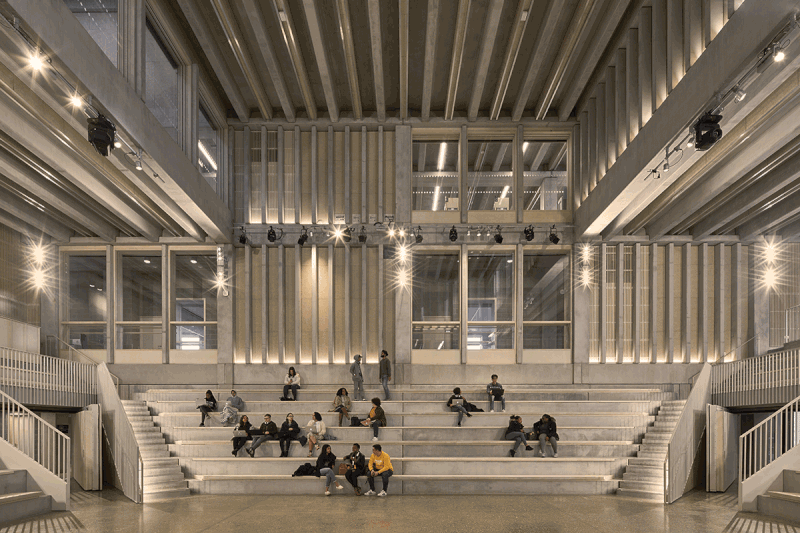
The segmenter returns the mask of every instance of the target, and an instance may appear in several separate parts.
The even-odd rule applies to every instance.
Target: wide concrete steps
[[[796,521],[800,521],[800,471],[790,470],[784,470],[782,473],[782,490],[768,491],[763,495],[759,495],[757,499],[757,507],[759,512],[789,520]]]
[[[390,478],[389,495],[410,494],[429,495],[458,493],[471,495],[496,494],[604,494],[613,493],[619,482],[610,476],[598,475],[512,475],[499,477],[495,474],[487,475],[415,475],[395,474]],[[202,475],[188,481],[192,492],[204,494],[318,494],[323,492],[325,480],[314,476],[292,478],[286,475],[247,476],[227,475]],[[333,494],[352,496],[352,490],[342,476],[336,477],[346,488],[341,491],[333,490]],[[359,477],[359,484],[365,491],[367,486],[366,478]],[[378,477],[375,481],[376,490],[381,490],[382,480]]]
[[[52,499],[50,495],[45,495],[40,491],[24,491],[0,494],[0,523],[20,520],[50,512],[52,508]]]
[[[386,440],[382,439],[378,442],[390,457],[434,457],[448,456],[464,458],[469,457],[507,457],[514,443],[509,441],[418,441]],[[637,453],[638,445],[619,441],[597,442],[579,442],[559,441],[558,447],[559,457],[632,457]],[[180,441],[169,445],[170,454],[177,457],[231,457],[232,445],[230,441]],[[356,440],[324,441],[331,445],[333,453],[339,458],[351,452],[352,442],[360,442]],[[279,443],[275,442],[266,442],[255,451],[256,457],[276,457],[280,455]],[[307,456],[307,447],[301,447],[298,441],[293,441],[290,450],[290,457],[303,458]],[[532,456],[539,452],[539,442],[529,442],[534,451],[528,452],[521,447],[518,451],[518,456]],[[367,449],[372,440],[361,440],[362,449]],[[239,451],[240,458],[249,458],[244,451]],[[547,445],[547,455],[552,453],[551,447]]]

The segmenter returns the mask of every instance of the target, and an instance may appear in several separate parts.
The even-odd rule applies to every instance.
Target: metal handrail
[[[71,356],[73,352],[77,354],[87,360],[92,365],[96,366],[100,363],[81,351],[75,348],[71,345],[59,337],[55,335],[47,335],[48,339],[52,338],[68,348],[70,355],[70,360],[72,360]],[[116,389],[119,390],[119,378],[115,375],[110,372],[109,373],[114,381]]]
[[[787,308],[784,312],[785,317],[784,328],[785,326],[784,333],[784,342],[785,344],[789,342],[789,312],[795,309],[800,308],[800,304]]]
[[[10,395],[20,402],[30,405],[45,405],[80,407],[96,402],[96,374],[94,365],[30,352],[26,352],[0,347],[0,386]]]
[[[781,405],[793,399],[800,391],[800,349],[784,350],[713,366],[712,393],[714,403],[726,407],[762,405]]]
[[[800,432],[797,431],[795,422],[800,414],[800,395],[793,400],[748,431],[742,434],[739,439],[739,480],[740,484],[754,475],[784,454],[800,444]]]

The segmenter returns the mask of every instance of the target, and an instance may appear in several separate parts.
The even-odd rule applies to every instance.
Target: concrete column
[[[749,276],[748,277],[748,292],[749,296],[748,303],[748,339],[752,339],[745,353],[746,358],[765,354],[769,347],[769,293],[770,289],[764,287],[762,281],[763,273],[758,261],[758,251],[754,245],[749,245],[747,255]]]
[[[410,126],[397,126],[395,130],[395,216],[397,221],[401,223],[411,223],[412,200],[411,196],[412,170],[411,158],[412,150],[411,130]],[[462,187],[461,195],[462,203],[465,191]],[[407,355],[410,359],[410,337],[408,343],[409,351]]]
[[[461,363],[465,365],[467,356],[468,324],[468,253],[466,244],[462,244],[460,248],[460,304],[461,310],[460,314],[461,328],[461,341],[460,345]]]
[[[345,126],[344,145],[344,167],[343,171],[344,177],[344,207],[346,224],[350,224],[352,220],[351,216],[352,212],[351,197],[351,151],[350,128],[349,126]]]
[[[728,285],[726,278],[728,268],[726,262],[726,246],[722,243],[715,245],[715,265],[714,312],[715,334],[713,354],[714,354],[714,362],[719,361],[725,354],[726,329],[725,314],[725,302]],[[712,362],[706,359],[705,362]]]
[[[581,171],[582,145],[580,141],[581,137],[581,127],[579,123],[573,126],[571,136],[567,148],[569,156],[567,168],[568,174],[568,185],[571,198],[571,206],[567,208],[573,211],[577,210],[581,203],[582,184],[583,182]],[[524,202],[524,179],[519,188],[520,196],[520,202]]]
[[[599,298],[599,321],[600,329],[599,342],[600,362],[604,364],[608,362],[607,357],[608,357],[606,343],[607,345],[607,324],[608,318],[606,288],[606,268],[607,264],[606,253],[606,245],[604,242],[600,247],[599,283],[598,286],[600,291]]]
[[[285,219],[284,207],[285,203],[285,175],[284,160],[285,140],[283,127],[279,125],[277,132],[277,175],[278,187],[277,202],[278,224],[283,224]],[[280,360],[281,364],[284,363],[282,357]],[[231,167],[231,175],[232,173],[233,165]]]
[[[251,221],[251,214],[252,210],[251,201],[251,161],[250,138],[250,127],[244,126],[243,143],[243,194],[242,203],[244,207],[244,211],[243,220],[237,221],[248,225]]]
[[[513,172],[512,190],[513,196],[513,203],[516,210],[517,220],[518,223],[523,223],[524,219],[524,180],[523,169],[522,145],[524,138],[524,127],[520,125],[517,127],[515,140],[513,144],[512,164]],[[522,294],[519,290],[517,294]]]
[[[367,177],[367,130],[366,126],[362,126],[361,133],[361,207],[360,211],[361,215],[361,223],[364,224],[368,222],[367,215],[368,182]],[[366,354],[364,354],[364,360],[366,363]]]
[[[285,328],[285,302],[286,298],[285,277],[285,246],[281,243],[278,248],[278,296],[277,300],[278,320],[278,354],[279,364],[285,364],[286,360],[285,337],[286,333]]]
[[[169,364],[169,357],[171,333],[171,326],[170,322],[172,305],[175,297],[171,281],[171,262],[169,256],[169,248],[164,243],[161,247],[161,265],[162,275],[161,279],[162,303],[162,307],[161,311],[162,315],[161,333],[162,351],[162,364]]]
[[[196,63],[183,66],[182,86],[181,97],[182,119],[179,125],[183,151],[192,162],[196,163],[199,157],[198,150],[198,137],[199,103],[198,97],[199,75],[199,67]]]
[[[573,351],[573,365],[589,364],[590,341],[592,290],[591,285],[585,286],[581,283],[575,283],[573,293],[573,315],[572,319]],[[580,274],[577,269],[580,262],[582,243],[573,243],[572,263],[571,267],[574,273]],[[573,275],[573,279],[579,277]]]
[[[398,287],[394,288],[395,292],[395,348],[396,352],[395,359],[395,364],[407,364],[411,363],[412,338],[412,322],[411,293],[410,286],[404,287]],[[413,283],[413,274],[409,274],[409,278]]]
[[[684,0],[667,0],[667,30],[668,34],[667,55],[667,66],[668,70],[667,83],[667,91],[671,92],[677,85],[685,74],[684,55],[684,35],[683,4]]]
[[[335,305],[335,288],[334,275],[335,271],[334,264],[334,245],[328,245],[328,278],[329,282],[328,287],[328,364],[334,364],[335,339],[336,324]],[[329,142],[332,142],[332,137],[329,137]]]
[[[638,58],[639,108],[640,122],[640,128],[644,126],[649,120],[652,115],[654,98],[653,96],[652,49],[653,40],[652,35],[652,7],[641,7],[638,34],[639,51]]]
[[[653,111],[657,110],[666,98],[668,93],[667,68],[667,2],[670,0],[652,0],[652,54],[653,94],[654,98],[653,107]]]
[[[616,100],[617,96],[616,73],[616,68],[612,66],[606,68],[605,87],[605,95],[606,99],[605,106],[605,112],[606,124],[605,133],[606,137],[604,145],[606,150],[607,169],[615,163],[617,155],[617,133],[616,129],[617,125],[617,115]]]
[[[245,364],[252,364],[252,270],[252,249],[248,244],[244,248],[244,295],[243,293],[244,301],[245,339],[244,347],[245,353]]]
[[[114,355],[116,344],[116,326],[115,328],[116,312],[118,303],[116,290],[118,286],[115,269],[116,264],[114,247],[111,245],[106,245],[106,267],[105,271],[106,275],[106,290],[107,304],[106,342],[107,352],[107,359],[108,364],[114,364]],[[120,296],[119,301],[122,301]]]
[[[384,137],[384,127],[379,125],[378,132],[378,198],[377,207],[378,211],[377,216],[377,220],[381,222],[384,220]],[[379,256],[379,261],[382,261],[382,252]],[[381,337],[381,344],[383,347],[383,337]],[[383,295],[383,290],[381,289],[379,294]]]
[[[469,194],[470,196],[468,175],[469,169],[468,146],[467,128],[465,125],[461,127],[460,134],[459,148],[460,152],[459,163],[460,191],[459,195],[460,199],[460,203],[461,223],[468,223],[468,216]],[[396,152],[396,158],[401,158],[400,152]],[[401,176],[397,175],[396,180],[399,182]],[[466,348],[462,345],[462,355]]]
[[[301,192],[302,188],[301,171],[302,160],[300,156],[301,144],[301,134],[299,126],[295,126],[294,130],[293,141],[294,171],[294,223],[299,224],[301,220]],[[297,360],[299,363],[299,358]]]
[[[54,345],[55,353],[50,353],[47,338],[49,334],[57,338],[64,338],[60,335],[59,302],[61,302],[60,295],[64,294],[65,305],[69,305],[68,298],[69,298],[68,285],[63,281],[64,273],[68,273],[68,263],[60,268],[58,264],[52,269],[56,274],[56,279],[50,284],[50,290],[40,292],[40,353],[52,356],[56,356],[61,347],[59,342]],[[58,262],[62,256],[54,246],[46,246],[46,256]],[[107,279],[104,289],[106,298],[110,298],[112,292],[110,288],[112,286]],[[107,314],[110,314],[111,304],[107,303]]]
[[[688,71],[702,53],[704,49],[702,25],[703,23],[702,2],[697,0],[683,0],[684,28],[684,60],[686,72]]]
[[[745,265],[742,252],[742,246],[739,242],[732,246],[731,253],[731,313],[732,341],[734,353],[733,359],[738,360],[742,358],[742,353],[743,332],[741,327],[742,309],[742,301],[748,297],[745,291],[746,283],[743,279],[743,274],[745,271]]]
[[[226,290],[228,295],[224,296],[224,291],[218,291],[217,300],[218,320],[217,325],[218,341],[217,382],[219,387],[227,388],[233,384],[234,338],[235,329],[234,312],[234,288],[230,282],[226,279]],[[235,270],[235,250],[232,244],[224,244],[223,249],[224,260],[227,265],[226,271],[229,278]]]
[[[607,133],[606,110],[607,105],[606,100],[606,85],[603,83],[597,85],[597,113],[596,117],[597,131],[596,139],[597,143],[597,182],[601,181],[607,171],[608,155],[608,138]]]
[[[302,310],[302,300],[301,296],[302,284],[302,247],[298,245],[294,246],[295,262],[295,273],[294,271],[295,281],[294,286],[295,292],[294,296],[295,318],[294,330],[295,336],[295,349],[296,353],[294,359],[297,364],[301,363],[302,357],[302,324],[304,317]],[[299,190],[296,196],[299,197]]]
[[[261,131],[261,162],[260,171],[261,195],[260,199],[261,215],[261,223],[266,225],[267,217],[268,182],[267,173],[268,166],[267,157],[267,130],[265,126],[262,126]]]
[[[590,147],[589,132],[591,128],[588,112],[584,111],[581,115],[580,122],[580,141],[579,145],[580,153],[580,166],[574,173],[578,178],[580,189],[579,193],[581,202],[586,199],[589,193],[590,159],[589,155],[590,151]]]
[[[708,296],[709,292],[708,279],[708,245],[704,243],[698,247],[698,288],[697,292],[698,304],[698,336],[700,361],[705,362],[709,361],[708,313]],[[718,279],[715,275],[715,284]]]
[[[626,83],[627,115],[627,135],[626,146],[637,136],[641,125],[640,81],[639,64],[639,29],[633,28],[628,31],[628,37],[626,51]]]
[[[665,268],[665,303],[664,307],[665,317],[664,324],[665,330],[667,362],[673,364],[675,355],[674,344],[674,296],[675,290],[674,267],[674,244],[670,243],[666,245]]]
[[[327,145],[327,172],[328,194],[328,224],[332,224],[334,221],[334,152],[333,148],[334,144],[334,135],[333,126],[328,126]],[[332,264],[333,256],[330,254],[330,260]]]
[[[384,248],[384,244],[379,244],[378,247],[378,323],[379,330],[378,341],[380,349],[383,349],[387,342],[385,333],[384,320],[385,292],[385,269]],[[378,218],[382,220],[382,212]]]
[[[617,157],[626,149],[628,141],[628,115],[627,92],[627,54],[626,49],[622,48],[617,50],[616,59],[616,90],[615,94],[616,100],[616,127],[617,137],[616,141]]]
[[[235,211],[235,198],[234,175],[234,158],[235,136],[235,130],[231,126],[228,130],[228,153],[227,151],[228,159],[227,173],[221,175],[225,181],[226,199],[226,203],[232,215]],[[282,177],[282,169],[279,171]]]
[[[620,243],[617,246],[616,279],[616,318],[615,322],[616,352],[616,363],[622,364],[624,355],[624,344],[623,340],[624,334],[624,263],[625,249],[624,244]]]
[[[523,352],[524,346],[523,329],[524,297],[523,299],[524,278],[523,273],[524,253],[522,244],[517,244],[515,251],[516,255],[514,263],[515,281],[516,288],[515,293],[517,296],[515,299],[515,337],[516,360],[517,364],[523,363]]]
[[[361,285],[361,343],[360,354],[362,352],[365,363],[367,359],[367,349],[368,345],[367,338],[368,311],[367,278],[367,246],[361,246],[361,267],[360,271]],[[362,135],[363,139],[367,135]],[[363,148],[366,148],[365,143]],[[366,161],[363,162],[366,166]]]
[[[651,364],[657,363],[658,353],[658,339],[657,332],[658,310],[658,245],[654,243],[650,245],[649,292],[649,319],[650,341],[650,351],[649,355]]]
[[[632,301],[632,329],[633,355],[634,363],[638,364],[641,363],[641,304],[642,306],[641,295],[642,278],[641,267],[641,245],[637,243],[633,245],[633,268]]]
[[[317,127],[312,125],[311,134],[311,157],[310,161],[311,171],[311,223],[316,224],[318,220],[318,142]],[[316,355],[316,347],[313,347],[314,353]],[[313,252],[315,255],[316,251]]]
[[[119,5],[118,20],[118,68],[138,96],[144,100],[145,90],[145,31],[146,26],[145,17],[145,0],[126,0]]]
[[[696,297],[696,293],[692,293],[692,271],[691,267],[692,249],[692,245],[687,243],[683,247],[682,276],[681,319],[682,362],[687,363],[691,362],[691,352],[692,348],[691,327],[692,320],[691,313],[691,300]]]
[[[317,245],[313,245],[311,251],[311,281],[312,285],[311,290],[311,321],[312,325],[311,330],[311,352],[312,364],[317,364],[318,354],[319,332],[319,297],[318,293],[319,289],[318,270],[318,249]]]
[[[262,255],[261,268],[261,284],[262,288],[261,297],[261,320],[262,348],[261,363],[265,364],[269,363],[269,314],[270,316],[269,293],[268,262],[268,249],[267,245],[262,245],[261,251]],[[264,157],[261,161],[265,161]],[[262,166],[266,167],[266,163]]]
[[[350,245],[344,244],[345,257],[344,266],[345,267],[344,278],[344,322],[345,344],[345,362],[351,362],[351,300],[352,296],[351,289],[351,276],[352,270]]]
[[[584,197],[584,201],[589,193],[596,187],[598,179],[597,146],[597,98],[591,98],[588,103],[587,108],[587,120],[588,162],[588,171],[586,175],[588,182],[587,193]]]

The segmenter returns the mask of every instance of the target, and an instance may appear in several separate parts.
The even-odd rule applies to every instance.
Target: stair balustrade
[[[739,443],[739,478],[740,484],[752,477],[773,462],[800,444],[800,395],[772,415],[740,436]]]
[[[782,405],[789,401],[800,393],[800,349],[780,351],[728,363],[715,364],[712,369],[711,399],[713,404],[729,408]]]

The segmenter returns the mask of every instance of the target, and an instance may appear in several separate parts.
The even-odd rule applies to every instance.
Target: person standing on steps
[[[363,375],[361,367],[361,355],[357,353],[354,357],[354,361],[350,368],[350,373],[353,381],[354,389],[353,399],[357,401],[363,401],[366,399],[364,394],[363,385]]]
[[[380,363],[379,372],[380,378],[385,394],[385,401],[390,401],[390,392],[388,387],[388,383],[391,379],[391,364],[388,358],[388,353],[386,350],[382,350],[380,356]]]

